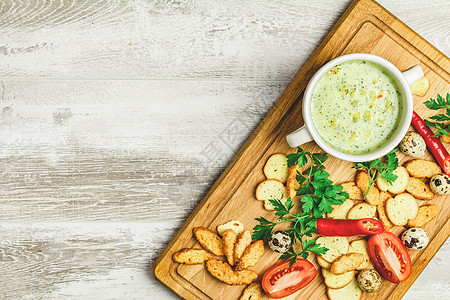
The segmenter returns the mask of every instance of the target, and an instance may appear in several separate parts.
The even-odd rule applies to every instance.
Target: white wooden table
[[[0,9],[0,299],[172,299],[177,297],[152,278],[149,267],[283,91],[346,8],[351,1],[253,1],[47,0],[1,0]],[[450,12],[448,0],[431,1],[415,0],[388,1],[382,0],[382,4],[444,53],[450,55]],[[406,295],[406,299],[444,299],[450,296],[450,243],[447,242]],[[239,133],[232,137],[225,135],[227,127],[239,124]]]

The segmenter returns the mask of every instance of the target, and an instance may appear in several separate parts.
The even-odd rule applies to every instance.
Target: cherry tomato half
[[[398,283],[409,278],[412,268],[411,260],[406,248],[399,238],[392,233],[387,231],[371,236],[368,242],[368,253],[372,262],[380,274],[386,279],[394,283]]]
[[[277,299],[291,295],[307,285],[315,278],[317,271],[312,263],[307,260],[298,257],[296,261],[292,266],[289,266],[289,261],[281,262],[275,265],[264,274],[262,281],[262,286],[264,290],[270,298]]]

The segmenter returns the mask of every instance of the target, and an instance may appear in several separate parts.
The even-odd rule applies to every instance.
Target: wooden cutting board
[[[152,270],[154,277],[181,297],[188,299],[238,299],[245,286],[230,286],[220,282],[207,273],[204,265],[180,265],[173,262],[171,258],[173,253],[183,248],[200,247],[193,237],[192,228],[198,226],[205,226],[215,231],[216,226],[232,219],[237,219],[245,223],[245,228],[251,230],[257,223],[254,218],[261,216],[275,220],[273,212],[264,211],[262,202],[254,199],[254,191],[259,182],[265,179],[262,169],[268,157],[275,153],[290,153],[296,150],[289,147],[285,139],[286,135],[303,124],[301,113],[303,91],[312,75],[324,64],[335,57],[350,53],[362,52],[378,55],[390,61],[402,71],[419,64],[431,83],[430,91],[423,97],[414,96],[414,110],[420,115],[425,118],[434,113],[426,108],[423,102],[431,97],[435,98],[438,92],[443,95],[450,91],[450,60],[443,54],[377,3],[370,0],[360,0],[353,2],[328,35],[304,66],[265,118],[163,252],[153,265]],[[396,285],[384,280],[379,292],[370,294],[364,292],[363,299],[400,299],[416,279],[450,234],[450,197],[439,196],[430,202],[440,207],[438,217],[424,227],[430,238],[429,246],[423,251],[409,251],[413,264],[413,270],[410,278],[406,281]],[[325,165],[333,180],[336,184],[354,179],[355,170],[351,168],[352,163],[330,157]],[[305,288],[286,299],[326,299],[326,289],[319,271],[318,276]],[[254,269],[260,276],[277,261],[279,255],[268,249]],[[317,152],[323,152],[312,142],[304,145],[304,149]],[[399,235],[405,228],[395,228],[391,231]],[[309,259],[318,267],[315,256],[310,255]],[[400,163],[410,159],[400,154]],[[432,156],[428,155],[425,159],[433,160]]]

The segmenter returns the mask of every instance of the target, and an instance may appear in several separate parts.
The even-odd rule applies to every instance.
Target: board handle
[[[286,138],[288,143],[291,147],[296,147],[313,140],[313,138],[305,124],[302,127],[289,134]]]
[[[406,80],[408,84],[409,85],[410,85],[424,76],[424,73],[420,65],[417,65],[403,72],[402,73]]]

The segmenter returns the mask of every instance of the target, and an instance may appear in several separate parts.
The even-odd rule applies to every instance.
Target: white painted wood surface
[[[0,7],[0,299],[172,299],[176,297],[153,279],[150,273],[151,264],[295,75],[351,1],[236,1],[58,0],[2,0]],[[450,55],[450,9],[447,0],[431,1],[424,6],[423,0],[384,1],[380,3],[446,54]],[[450,293],[450,243],[447,242],[406,295],[405,299],[446,299]],[[230,128],[238,129],[238,134],[230,135]]]

